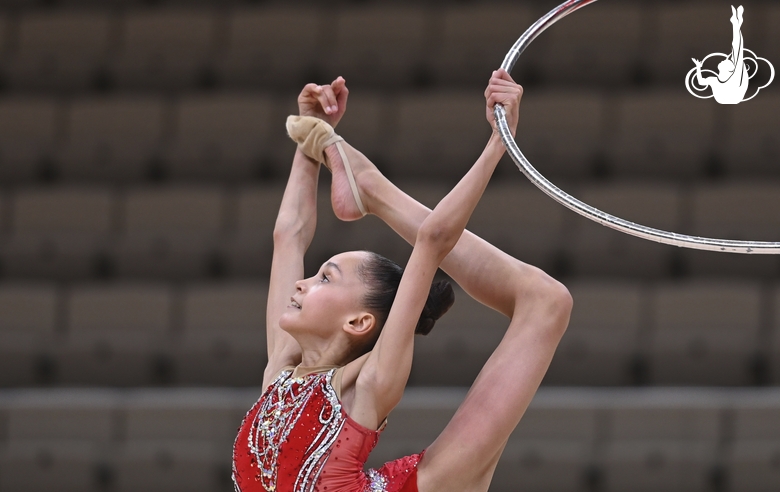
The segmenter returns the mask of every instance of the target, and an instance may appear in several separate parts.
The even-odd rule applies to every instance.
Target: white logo
[[[737,104],[754,98],[760,90],[771,84],[774,78],[775,72],[773,65],[766,59],[758,56],[752,51],[745,48],[741,28],[743,21],[744,8],[740,6],[737,10],[732,6],[733,15],[730,19],[733,27],[733,34],[732,51],[730,55],[719,53],[710,54],[701,61],[693,59],[696,67],[689,71],[686,77],[686,87],[691,94],[698,98],[705,99],[712,97],[720,104]],[[746,98],[750,81],[758,72],[760,60],[765,62],[771,73],[769,80],[765,85],[758,87],[752,95]],[[711,70],[701,68],[709,58],[723,58],[718,65],[719,74]],[[703,96],[696,93],[706,93],[709,87],[713,94]]]

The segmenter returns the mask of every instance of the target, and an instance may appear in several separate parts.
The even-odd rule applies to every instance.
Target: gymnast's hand
[[[494,104],[502,104],[506,110],[507,121],[513,137],[515,135],[518,122],[519,107],[523,93],[523,88],[515,82],[503,68],[493,72],[493,73],[485,93],[487,103],[486,110],[486,116],[493,130],[494,134],[498,134],[493,113]]]
[[[330,84],[324,85],[319,85],[311,83],[306,85],[298,97],[299,114],[302,116],[311,116],[319,118],[323,120],[335,128],[345,112],[349,92],[346,86],[345,79],[340,76]]]

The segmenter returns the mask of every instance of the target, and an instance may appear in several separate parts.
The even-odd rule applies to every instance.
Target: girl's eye
[[[329,277],[328,279],[327,275],[323,274],[322,277],[321,282],[329,282]]]

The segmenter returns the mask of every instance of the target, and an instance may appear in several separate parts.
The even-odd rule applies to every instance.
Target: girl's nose
[[[299,292],[303,292],[305,287],[305,280],[297,280],[295,284],[296,290]]]

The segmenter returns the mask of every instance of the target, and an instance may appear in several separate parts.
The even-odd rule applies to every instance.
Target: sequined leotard
[[[365,428],[350,418],[343,409],[339,399],[340,375],[335,367],[320,372],[316,368],[296,377],[292,368],[286,368],[275,380],[246,415],[241,425],[234,445],[233,478],[237,492],[417,492],[416,473],[421,454],[409,456],[386,464],[378,470],[364,470],[364,464],[378,440],[380,432]]]

